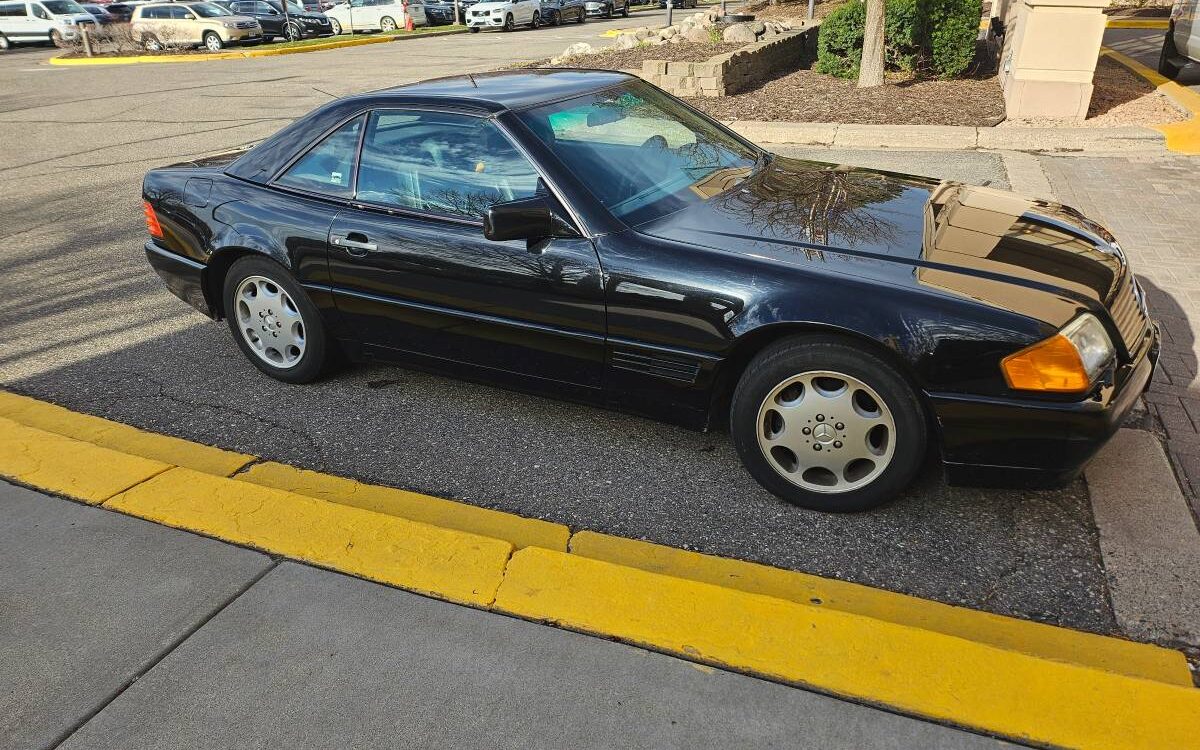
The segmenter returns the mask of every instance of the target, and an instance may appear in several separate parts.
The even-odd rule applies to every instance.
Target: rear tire
[[[144,48],[149,51],[158,52],[163,51],[164,47],[162,43],[158,38],[151,34],[143,37],[141,41]]]
[[[623,8],[621,14],[623,18],[628,18],[630,14],[628,3],[627,1]]]
[[[923,461],[927,445],[927,424],[922,406],[910,384],[890,363],[851,341],[835,337],[810,335],[787,338],[765,348],[748,364],[735,390],[730,411],[730,433],[745,468],[762,486],[785,501],[814,510],[830,512],[855,512],[874,508],[894,498],[912,481]]]
[[[339,35],[343,33],[342,28],[339,21],[333,18],[330,18],[331,32],[332,30],[333,35]]]
[[[0,52],[5,52],[9,50],[11,46],[11,44],[7,37],[2,33],[0,33]]]
[[[302,288],[284,267],[264,257],[251,256],[236,260],[229,269],[224,282],[223,297],[225,315],[235,342],[247,358],[262,372],[276,379],[290,383],[308,383],[322,376],[333,359],[330,355],[330,345],[320,312]]]
[[[577,23],[584,23],[586,18],[586,11],[581,10],[576,20]]]

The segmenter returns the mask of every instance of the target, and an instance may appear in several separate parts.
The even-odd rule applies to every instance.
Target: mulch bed
[[[1005,109],[1000,86],[995,76],[952,80],[893,80],[878,88],[858,89],[855,82],[805,70],[800,70],[775,79],[750,92],[726,97],[689,99],[690,104],[718,119],[878,124],[991,126],[1003,119]]]
[[[581,67],[611,70],[626,70],[641,71],[644,60],[664,60],[674,62],[702,62],[716,55],[734,51],[746,45],[735,43],[718,43],[708,44],[684,42],[677,44],[669,44],[653,46],[645,45],[625,50],[614,49],[596,54],[576,57],[557,65],[552,65],[546,60],[530,63],[522,67]]]

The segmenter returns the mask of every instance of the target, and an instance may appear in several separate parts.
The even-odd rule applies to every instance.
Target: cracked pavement
[[[155,66],[52,68],[43,64],[52,51],[21,48],[0,60],[0,386],[132,425],[306,467],[592,529],[869,584],[947,602],[1101,632],[1114,631],[1087,493],[1081,482],[1052,493],[947,488],[934,465],[903,498],[878,512],[847,516],[824,515],[787,506],[759,488],[740,466],[725,432],[702,434],[614,413],[395,368],[354,368],[312,386],[288,386],[265,378],[237,351],[224,324],[210,323],[170,295],[144,260],[139,185],[146,168],[251,143],[333,96],[444,74],[491,69],[524,58],[553,55],[574,41],[593,41],[605,27],[651,23],[656,12],[626,20],[511,34],[462,35],[286,57]],[[1003,186],[1007,178],[998,156],[983,153],[781,151]]]

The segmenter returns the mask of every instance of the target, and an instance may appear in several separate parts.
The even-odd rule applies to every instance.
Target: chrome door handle
[[[365,236],[361,235],[364,240],[351,239],[351,235],[359,235],[357,232],[350,235],[344,236],[333,236],[331,239],[333,245],[345,248],[349,254],[357,256],[362,256],[370,252],[377,251],[378,247],[376,243],[367,242]]]

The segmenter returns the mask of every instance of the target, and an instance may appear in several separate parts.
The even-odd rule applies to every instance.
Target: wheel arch
[[[895,368],[910,386],[919,403],[930,428],[930,435],[937,434],[933,408],[911,365],[898,350],[873,337],[852,329],[830,324],[807,322],[778,322],[763,325],[748,331],[739,336],[720,368],[714,388],[709,420],[710,425],[727,421],[733,392],[746,368],[757,354],[778,341],[797,336],[817,336],[852,343],[879,357]]]
[[[213,252],[208,261],[202,279],[202,286],[205,297],[214,318],[218,320],[225,318],[223,292],[225,280],[232,265],[239,260],[246,257],[258,257],[277,262],[287,270],[291,271],[290,264],[281,262],[274,254],[251,246],[235,245],[222,248]]]

